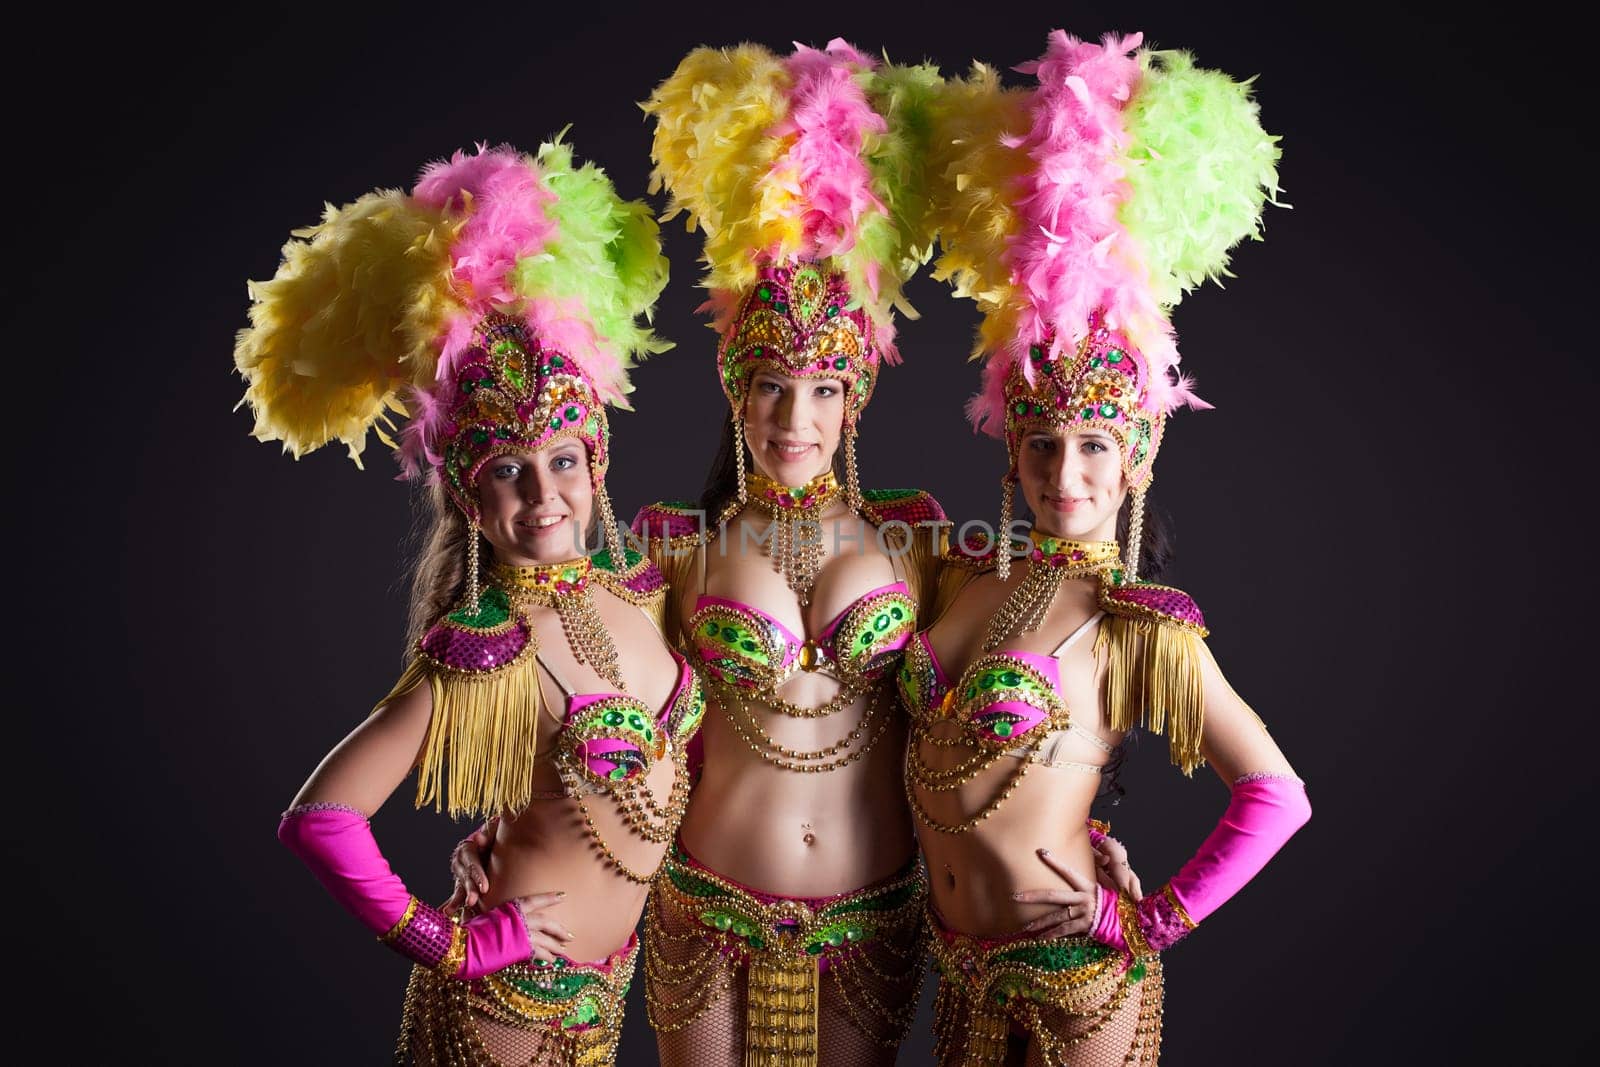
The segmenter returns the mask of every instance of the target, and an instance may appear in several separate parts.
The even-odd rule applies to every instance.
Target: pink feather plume
[[[852,250],[863,217],[870,212],[887,215],[887,209],[871,191],[870,174],[861,154],[867,136],[887,132],[887,122],[872,107],[855,76],[874,67],[873,61],[837,37],[821,51],[797,43],[795,53],[784,62],[792,78],[789,114],[772,132],[775,136],[797,135],[789,148],[774,164],[772,175],[794,174],[798,182],[794,200],[802,228],[801,257],[820,260]]]
[[[451,246],[454,279],[469,304],[489,305],[516,300],[508,275],[518,259],[538,254],[557,229],[543,208],[556,198],[545,186],[535,163],[507,145],[489,149],[480,144],[478,154],[469,156],[457,151],[449,161],[438,161],[424,168],[412,196],[429,207],[459,214],[470,209],[471,215]]]
[[[511,284],[511,273],[518,260],[539,254],[556,232],[556,224],[543,209],[556,198],[545,185],[536,163],[509,146],[489,147],[479,144],[477,154],[454,153],[449,160],[436,161],[423,169],[411,196],[421,204],[465,220],[452,241],[449,253],[456,296],[465,306],[465,311],[446,322],[433,383],[413,390],[407,400],[413,416],[402,431],[399,452],[403,478],[434,473],[441,459],[433,445],[449,432],[449,414],[455,404],[455,382],[463,353],[472,345],[474,323],[497,305],[520,304],[520,297]]]
[[[1021,223],[1006,255],[1021,302],[1017,334],[986,363],[981,391],[968,402],[967,413],[974,426],[999,435],[1004,427],[1003,385],[1009,369],[1020,360],[1031,381],[1033,366],[1023,356],[1055,329],[1054,351],[1070,353],[1089,331],[1091,315],[1100,310],[1108,327],[1124,332],[1148,361],[1152,404],[1162,411],[1197,402],[1186,380],[1172,373],[1179,359],[1170,324],[1152,296],[1142,252],[1119,221],[1118,210],[1132,193],[1121,160],[1128,142],[1122,111],[1137,89],[1141,69],[1134,54],[1143,36],[1107,34],[1100,43],[1084,42],[1057,29],[1050,35],[1045,56],[1015,69],[1038,77],[1028,132],[1004,141],[1033,161],[1023,193],[1016,206]]]

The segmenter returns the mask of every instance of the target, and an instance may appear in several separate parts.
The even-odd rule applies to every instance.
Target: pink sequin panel
[[[701,532],[703,517],[701,513],[694,510],[692,505],[685,504],[682,511],[666,506],[647,506],[637,514],[631,526],[634,535],[650,538],[668,538],[696,535]]]
[[[530,636],[527,624],[518,617],[510,629],[499,633],[485,634],[459,628],[446,623],[437,624],[422,638],[420,645],[423,653],[450,669],[466,671],[491,671],[511,662],[526,646]]]
[[[632,592],[638,595],[650,595],[664,587],[666,583],[662,573],[652,563],[645,566],[636,574],[621,583]]]
[[[1151,950],[1161,952],[1175,944],[1187,936],[1191,928],[1173,904],[1165,891],[1146,896],[1137,906],[1139,926]]]
[[[1203,615],[1193,599],[1179,590],[1156,586],[1134,585],[1113,589],[1108,596],[1114,600],[1161,614],[1196,627],[1205,627]]]
[[[441,912],[419,901],[412,919],[392,943],[392,947],[401,954],[428,967],[436,967],[447,956],[451,943],[451,922]]]
[[[913,526],[925,522],[945,522],[946,514],[941,505],[929,494],[913,490],[887,490],[875,492],[871,491],[863,494],[867,502],[886,521],[901,521]]]

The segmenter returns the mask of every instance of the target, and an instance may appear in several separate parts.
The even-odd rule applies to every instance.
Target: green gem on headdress
[[[791,301],[795,304],[796,317],[804,324],[808,324],[815,319],[825,293],[825,285],[821,274],[814,266],[804,266],[794,272],[790,284]]]

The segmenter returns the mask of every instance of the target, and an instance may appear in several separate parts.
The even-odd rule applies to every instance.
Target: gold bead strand
[[[1140,560],[1145,508],[1145,490],[1137,487],[1134,491],[1130,516],[1127,552],[1127,563],[1125,579],[1129,582],[1136,581]]]
[[[469,614],[476,616],[479,611],[479,602],[481,593],[479,563],[479,530],[476,520],[469,524],[467,535],[467,600]]]
[[[1009,581],[1011,559],[1009,530],[1012,520],[1014,485],[1012,478],[1008,475],[1001,479],[1002,497],[1000,515],[1000,526],[996,536],[998,551],[996,563],[996,573],[1001,581]]]

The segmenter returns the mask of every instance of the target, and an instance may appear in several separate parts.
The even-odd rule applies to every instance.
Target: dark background
[[[1193,293],[1174,316],[1189,369],[1216,410],[1172,420],[1151,499],[1175,521],[1181,551],[1173,580],[1203,603],[1220,661],[1307,780],[1316,814],[1270,868],[1167,959],[1166,1063],[1567,1062],[1593,1046],[1579,977],[1592,949],[1591,889],[1579,877],[1592,837],[1593,685],[1580,649],[1593,604],[1584,533],[1593,346],[1575,336],[1587,308],[1595,155],[1577,120],[1582,56],[1527,4],[1490,25],[1426,19],[1389,7],[1169,4],[826,6],[466,6],[423,10],[259,7],[236,17],[132,12],[13,34],[9,100],[17,155],[10,170],[14,406],[46,421],[29,439],[19,518],[50,544],[17,560],[28,639],[15,646],[13,714],[25,729],[6,841],[14,900],[11,969],[41,991],[30,1026],[57,1062],[382,1063],[394,1038],[406,968],[343,914],[272,837],[278,814],[320,756],[385,692],[400,666],[410,500],[375,440],[362,473],[334,447],[297,463],[250,439],[229,349],[246,313],[245,279],[270,277],[288,231],[377,186],[408,185],[421,163],[478,140],[533,146],[568,123],[580,155],[605,165],[625,197],[645,195],[649,127],[636,105],[692,45],[829,39],[960,72],[974,56],[1005,67],[1036,56],[1055,25],[1084,36],[1134,28],[1239,77],[1255,74],[1266,127],[1283,137],[1286,210],[1269,209],[1266,241],[1239,249],[1229,285]],[[863,482],[932,489],[954,517],[994,518],[1002,448],[970,433],[959,411],[977,376],[964,360],[976,316],[924,276],[910,290],[923,319],[901,324],[905,366],[889,371],[863,425]],[[635,373],[637,413],[616,415],[612,495],[624,517],[647,500],[697,493],[723,416],[708,330],[695,318],[698,243],[670,225],[673,276],[656,321],[679,345]],[[1203,839],[1227,798],[1209,771],[1186,782],[1149,742],[1132,759],[1127,800],[1110,814],[1148,885],[1159,885]],[[447,893],[446,853],[466,828],[411,809],[403,790],[375,820],[386,853],[419,895]],[[655,1062],[637,982],[621,1062]],[[926,1013],[901,1062],[930,1061]]]

